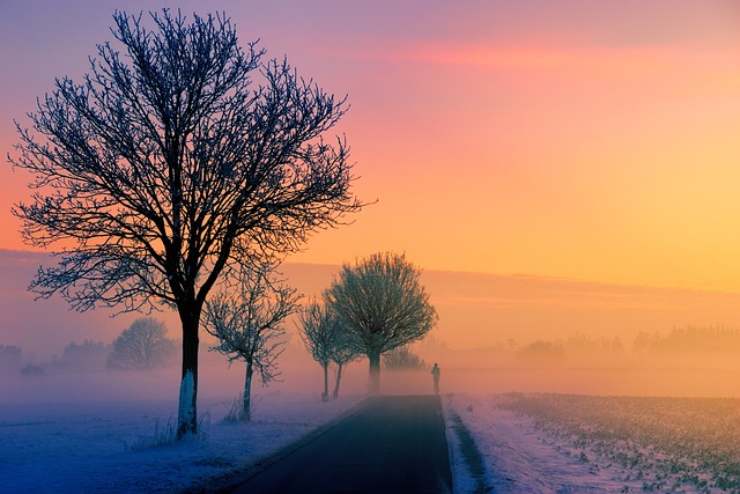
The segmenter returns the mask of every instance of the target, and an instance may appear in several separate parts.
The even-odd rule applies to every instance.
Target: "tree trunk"
[[[183,332],[182,372],[179,399],[178,415],[177,438],[182,438],[187,435],[197,433],[197,400],[198,366],[199,328],[200,310],[193,306],[179,310]]]
[[[368,353],[369,365],[369,393],[372,395],[376,395],[380,393],[380,353]]]
[[[323,365],[324,377],[324,390],[322,394],[322,401],[328,401],[329,396],[328,391],[328,363]]]
[[[251,390],[253,374],[253,367],[251,362],[246,363],[246,374],[244,388],[243,400],[242,421],[251,421]]]
[[[337,399],[338,398],[342,373],[343,364],[339,363],[337,369],[335,387],[333,393],[333,399]]]

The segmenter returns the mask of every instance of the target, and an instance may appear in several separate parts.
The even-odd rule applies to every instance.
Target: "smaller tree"
[[[298,292],[285,285],[283,280],[273,280],[274,264],[265,263],[256,266],[244,267],[240,277],[238,294],[234,297],[222,292],[206,304],[206,330],[218,339],[218,343],[211,349],[226,355],[229,361],[240,360],[245,361],[245,378],[241,419],[247,421],[251,420],[251,391],[254,371],[258,370],[262,384],[266,384],[280,376],[277,361],[285,346],[285,332],[283,323],[288,316],[297,310]]]
[[[337,399],[339,395],[340,386],[342,375],[342,371],[345,365],[356,359],[360,355],[356,349],[357,345],[353,344],[351,336],[345,329],[341,327],[341,323],[337,322],[334,327],[336,332],[333,336],[333,341],[330,347],[330,355],[331,361],[337,365],[335,380],[335,386],[333,392],[333,399]]]
[[[341,330],[338,319],[324,304],[315,301],[308,304],[300,314],[300,323],[301,335],[305,345],[315,361],[320,364],[323,370],[324,384],[322,395],[322,401],[329,401],[328,367],[335,357],[345,359],[337,350],[337,338]]]
[[[153,318],[147,317],[137,319],[114,340],[112,350],[108,358],[107,367],[114,369],[150,369],[167,365],[173,361],[177,350],[176,342],[166,337],[166,328],[162,322]]]

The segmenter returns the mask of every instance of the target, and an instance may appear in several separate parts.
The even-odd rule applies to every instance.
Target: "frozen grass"
[[[601,468],[584,461],[579,455],[567,452],[557,443],[549,442],[545,432],[537,428],[534,420],[505,408],[507,397],[497,396],[456,395],[449,397],[446,405],[447,409],[459,415],[460,419],[472,436],[484,460],[487,478],[485,485],[498,494],[546,494],[591,493],[600,492],[607,493],[634,492],[639,490],[640,482],[621,481],[618,471],[607,467]]]
[[[514,395],[504,404],[508,409],[534,418],[537,427],[572,452],[579,451],[594,465],[614,465],[621,470],[625,479],[639,481],[643,490],[649,492],[697,492],[702,493],[725,492],[740,493],[740,399],[598,397],[559,395]]]
[[[184,441],[174,441],[176,402],[116,402],[42,405],[13,405],[0,407],[0,492],[53,492],[57,493],[98,492],[173,492],[209,478],[242,467],[296,440],[311,430],[350,408],[358,399],[350,397],[323,404],[316,396],[271,392],[254,396],[254,420],[249,423],[223,421],[232,405],[232,400],[215,400],[199,403],[201,433]]]
[[[740,399],[637,398],[581,396],[542,394],[511,394],[490,396],[455,395],[449,401],[447,407],[458,414],[473,435],[485,459],[494,491],[500,493],[623,492],[694,493],[740,492]]]

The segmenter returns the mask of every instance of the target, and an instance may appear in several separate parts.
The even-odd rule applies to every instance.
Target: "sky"
[[[740,7],[731,0],[552,1],[542,0],[441,2],[432,0],[354,2],[339,1],[208,2],[208,11],[224,10],[236,23],[242,41],[260,38],[271,56],[286,56],[302,72],[330,91],[350,96],[351,110],[337,130],[348,137],[359,177],[354,188],[361,199],[375,202],[353,217],[351,225],[315,235],[293,262],[336,264],[382,250],[402,251],[424,269],[489,273],[517,273],[610,283],[740,292],[740,97]],[[204,13],[201,2],[79,1],[0,1],[0,154],[4,157],[16,140],[12,119],[21,119],[57,76],[81,77],[96,43],[109,39],[110,13],[119,7],[133,12],[167,6]],[[19,223],[8,212],[12,204],[27,197],[26,176],[4,164],[0,168],[0,249],[27,249],[18,235]]]

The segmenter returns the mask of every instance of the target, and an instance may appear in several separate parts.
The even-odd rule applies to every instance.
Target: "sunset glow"
[[[363,200],[376,201],[348,227],[317,235],[293,261],[335,263],[381,250],[403,251],[427,269],[548,275],[594,281],[739,291],[740,279],[740,206],[734,189],[740,178],[740,101],[735,94],[740,83],[740,16],[732,1],[681,1],[673,2],[616,2],[605,8],[588,2],[460,2],[388,3],[383,8],[326,2],[323,9],[253,6],[237,3],[224,5],[239,27],[242,40],[260,37],[274,56],[289,53],[291,61],[330,90],[348,93],[352,108],[340,130],[349,136],[359,177],[355,187]],[[86,23],[52,3],[33,11],[35,29],[20,31],[12,15],[3,16],[1,53],[5,67],[0,105],[6,117],[0,124],[0,147],[4,154],[16,140],[10,117],[21,119],[56,75],[81,73],[95,42],[105,38],[110,6],[103,3],[79,11]],[[0,247],[23,250],[16,220],[8,213],[11,204],[26,197],[24,175],[0,169]],[[5,9],[27,15],[12,1]],[[130,3],[129,9],[145,8],[144,4]],[[48,43],[61,48],[49,52]]]

